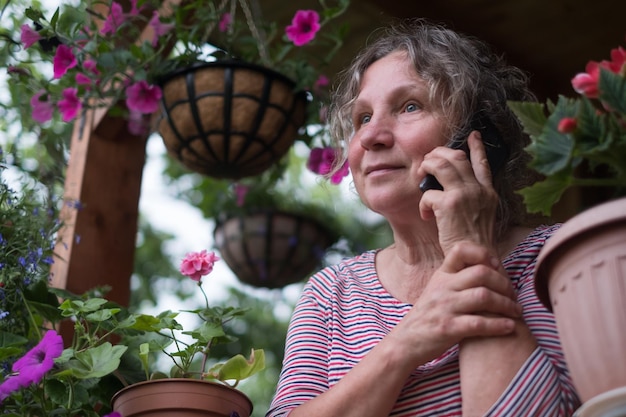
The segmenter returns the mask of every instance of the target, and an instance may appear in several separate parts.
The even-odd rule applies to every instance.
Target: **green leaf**
[[[553,205],[559,201],[563,193],[571,184],[571,176],[567,173],[550,177],[543,181],[538,182],[517,192],[524,197],[524,202],[529,213],[534,213],[540,212],[544,215],[549,215]]]
[[[626,77],[616,74],[605,68],[600,67],[600,74],[598,83],[599,95],[599,99],[604,103],[612,110],[623,114],[626,113]]]
[[[247,378],[257,373],[265,368],[265,357],[263,349],[253,349],[250,357],[248,360],[241,354],[235,356],[224,363],[213,368],[219,368],[216,378],[222,381],[229,380],[234,380],[239,381]]]
[[[100,378],[113,372],[119,367],[121,355],[127,350],[127,346],[114,346],[108,342],[102,343],[102,345],[79,352],[75,352],[75,359],[71,359],[62,367],[66,368],[57,374],[60,377],[73,377],[81,379],[96,378]]]
[[[507,104],[520,121],[524,129],[525,133],[532,137],[537,137],[542,133],[543,127],[546,123],[547,119],[544,112],[544,108],[543,104],[532,102],[508,101]]]
[[[552,175],[566,168],[571,165],[575,142],[571,136],[558,131],[558,125],[561,120],[566,117],[575,117],[578,111],[579,102],[560,96],[556,106],[543,127],[540,135],[531,138],[533,142],[527,147],[527,151],[533,156],[530,166],[539,172],[547,176]]]

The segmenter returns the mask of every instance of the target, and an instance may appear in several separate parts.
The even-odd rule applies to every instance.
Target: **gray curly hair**
[[[372,63],[395,51],[405,51],[413,63],[418,74],[430,87],[430,102],[442,114],[451,138],[468,124],[475,113],[480,110],[487,114],[500,133],[509,150],[508,162],[494,178],[494,187],[500,197],[496,223],[496,235],[501,236],[510,226],[524,223],[526,213],[521,198],[515,191],[535,181],[537,176],[528,168],[529,156],[524,150],[529,142],[518,120],[507,105],[507,100],[524,101],[533,101],[537,99],[528,87],[528,76],[519,68],[509,65],[484,42],[423,19],[398,20],[391,25],[374,32],[374,38],[356,57],[348,68],[340,73],[337,86],[333,93],[329,114],[330,132],[336,147],[345,149],[347,143],[354,133],[351,116],[353,104],[358,95],[363,74]],[[346,160],[345,150],[337,162],[339,167]]]

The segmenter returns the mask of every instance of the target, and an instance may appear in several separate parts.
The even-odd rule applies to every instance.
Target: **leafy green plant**
[[[571,187],[603,187],[611,190],[613,198],[626,195],[626,50],[620,47],[612,50],[611,59],[599,62],[591,61],[587,64],[586,72],[576,75],[572,80],[573,87],[581,95],[575,98],[559,97],[556,104],[549,100],[546,104],[526,102],[510,102],[509,106],[520,120],[531,139],[531,144],[526,148],[532,157],[530,166],[546,177],[542,180],[520,191],[529,211],[549,215],[554,204],[558,202],[565,190]]]

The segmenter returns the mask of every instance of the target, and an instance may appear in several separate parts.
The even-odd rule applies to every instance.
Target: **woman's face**
[[[408,206],[416,210],[421,194],[419,187],[420,178],[416,174],[425,154],[437,146],[443,145],[447,142],[444,131],[444,123],[441,113],[433,108],[429,100],[429,87],[416,73],[412,64],[404,52],[394,52],[373,63],[364,74],[360,90],[353,109],[352,117],[355,133],[349,145],[348,159],[355,186],[362,200],[371,209],[384,215]]]

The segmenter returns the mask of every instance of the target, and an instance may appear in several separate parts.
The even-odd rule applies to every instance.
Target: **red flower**
[[[63,121],[66,122],[73,120],[82,108],[82,104],[78,98],[77,94],[78,92],[77,88],[67,88],[62,91],[63,99],[58,102],[59,111],[61,112]]]
[[[626,49],[619,47],[611,50],[611,61],[604,60],[600,62],[593,61],[589,61],[586,66],[586,72],[577,74],[572,80],[572,86],[577,93],[582,94],[590,98],[597,98],[599,93],[598,88],[598,83],[601,67],[617,74],[621,73],[622,69],[626,64]]]
[[[297,46],[302,46],[308,43],[314,39],[316,34],[320,30],[319,15],[315,10],[298,10],[292,20],[292,24],[286,27],[286,36]]]
[[[162,93],[160,87],[153,85],[149,85],[144,79],[127,88],[126,95],[126,103],[129,110],[149,114],[156,112],[159,107],[159,100],[161,99]]]
[[[48,121],[52,118],[53,111],[53,107],[46,92],[42,90],[34,95],[31,99],[30,102],[32,109],[32,115],[33,119],[39,123],[44,123]]]
[[[75,56],[70,47],[66,46],[68,45],[60,44],[57,49],[55,55],[53,59],[53,70],[54,74],[53,77],[57,79],[61,78],[67,71],[77,65],[77,60]]]
[[[221,259],[216,256],[214,252],[207,252],[207,249],[200,252],[194,252],[188,253],[182,261],[179,269],[182,274],[189,277],[195,281],[200,281],[202,277],[212,272],[214,264]]]
[[[21,42],[26,50],[28,48],[41,39],[41,37],[38,32],[33,30],[29,25],[25,24],[21,26]]]
[[[577,127],[577,121],[575,118],[571,117],[565,117],[560,120],[560,121],[558,125],[557,130],[562,133],[570,133],[574,131]]]

